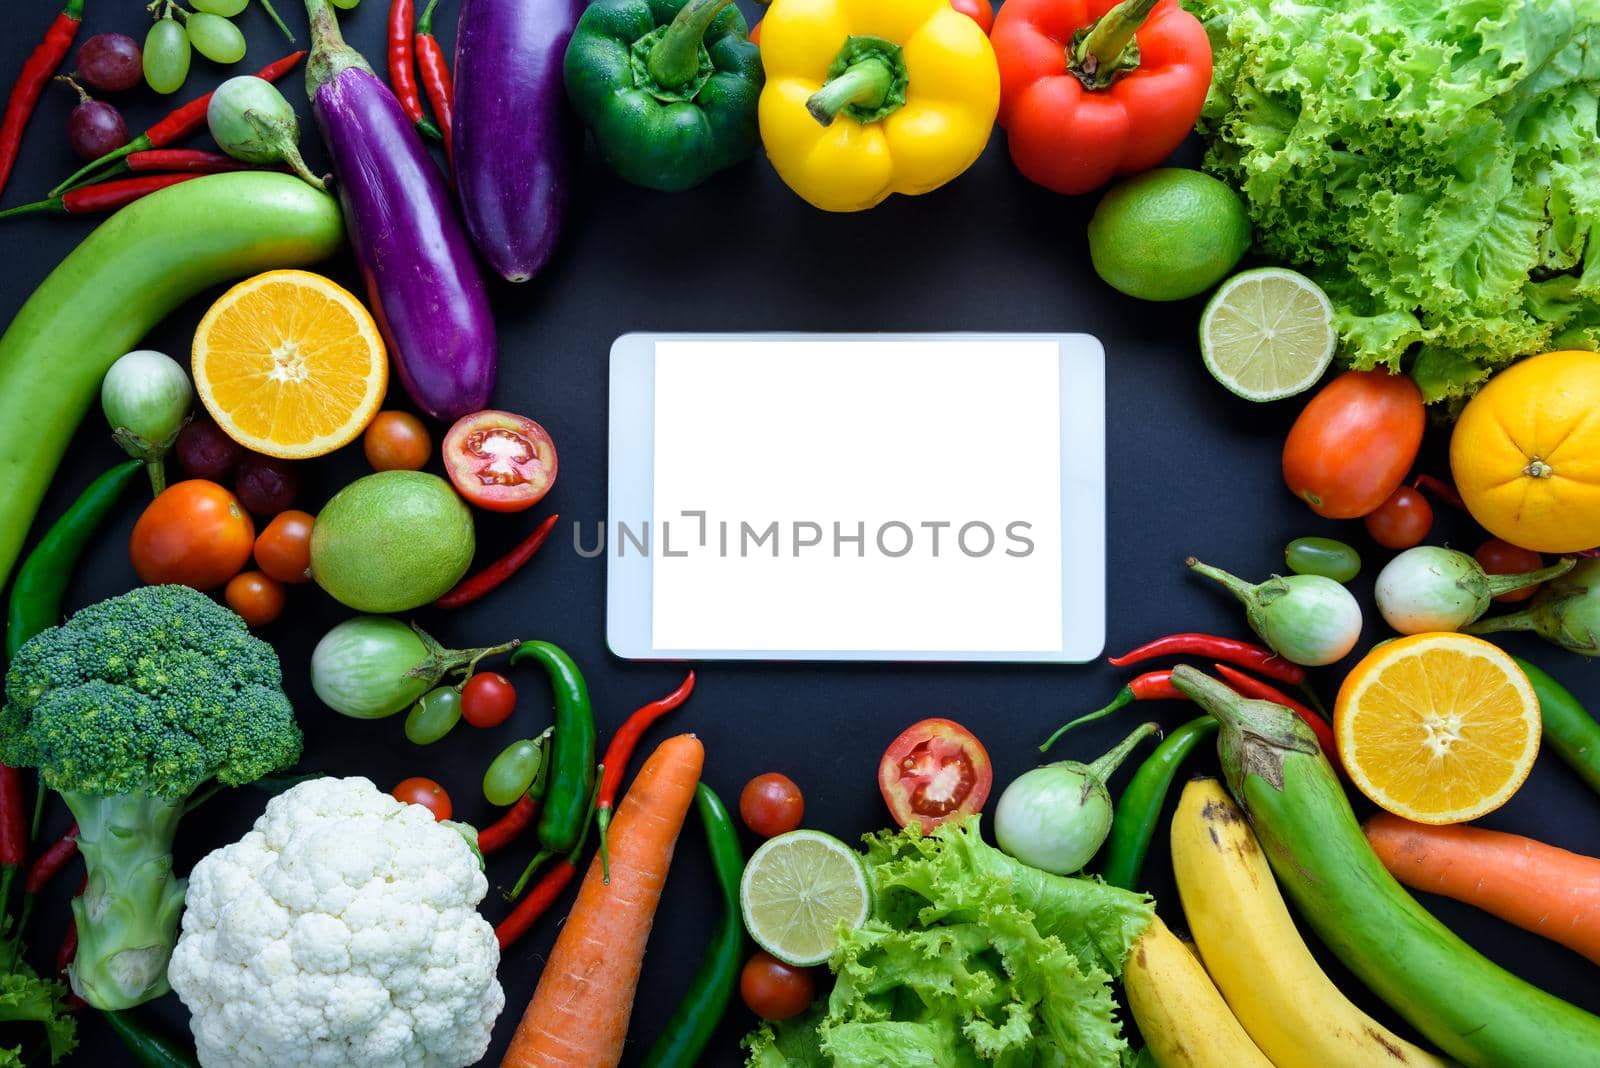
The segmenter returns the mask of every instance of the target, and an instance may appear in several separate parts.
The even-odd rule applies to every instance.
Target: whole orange
[[[1493,378],[1464,408],[1453,434],[1449,455],[1457,488],[1471,515],[1493,535],[1516,546],[1544,553],[1568,553],[1600,546],[1600,352],[1557,351],[1522,360]]]
[[[148,505],[134,526],[129,551],[135,571],[145,584],[184,584],[206,592],[217,588],[241,571],[251,557],[255,534],[251,518],[231,492],[214,482],[196,479],[180,482],[168,487]]]

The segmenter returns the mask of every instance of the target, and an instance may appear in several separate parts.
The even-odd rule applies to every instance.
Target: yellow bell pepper
[[[946,0],[774,0],[762,25],[761,53],[767,79],[758,104],[761,137],[776,171],[801,197],[822,210],[843,212],[868,209],[895,192],[912,195],[930,192],[962,174],[982,153],[993,127],[999,101],[999,72],[990,42],[972,19],[955,11]]]

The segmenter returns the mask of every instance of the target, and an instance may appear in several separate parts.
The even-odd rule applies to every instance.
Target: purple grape
[[[215,423],[208,419],[196,419],[185,426],[179,434],[174,449],[179,464],[190,477],[220,482],[236,469],[245,455],[245,449],[227,436]]]
[[[248,511],[260,517],[271,517],[291,508],[297,500],[300,490],[300,475],[290,462],[257,454],[249,453],[240,461],[235,489],[236,495]]]
[[[134,39],[122,33],[108,32],[89,37],[81,46],[77,55],[77,71],[82,81],[93,88],[108,92],[119,92],[128,90],[139,84],[143,76],[141,48]]]
[[[107,103],[86,98],[68,115],[68,138],[70,147],[82,159],[93,161],[126,144],[129,138],[126,124],[119,110]]]

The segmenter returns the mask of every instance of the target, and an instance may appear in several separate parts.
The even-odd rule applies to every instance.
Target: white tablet
[[[608,568],[607,633],[612,651],[630,659],[865,660],[1079,662],[1097,657],[1103,647],[1105,607],[1104,365],[1100,343],[1088,335],[794,335],[629,335],[617,339],[611,351],[609,509],[603,544]],[[600,542],[589,534],[579,548],[591,554]]]

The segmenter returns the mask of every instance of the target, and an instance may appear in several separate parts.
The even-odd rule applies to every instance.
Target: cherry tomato
[[[490,728],[498,726],[507,720],[515,709],[516,695],[514,687],[503,675],[491,672],[478,672],[466,681],[462,691],[461,715],[469,725],[480,728]]]
[[[981,810],[992,788],[993,773],[989,755],[975,736],[965,728],[949,719],[929,718],[907,728],[889,745],[880,762],[878,777],[880,789],[894,820],[903,827],[918,821],[925,833],[951,818]]]
[[[762,26],[762,20],[758,20],[757,23],[750,27],[748,35],[748,39],[753,43],[759,45]]]
[[[135,571],[144,584],[186,584],[205,592],[216,588],[241,571],[250,559],[255,533],[253,521],[232,493],[218,484],[203,480],[187,480],[171,485],[147,506],[135,525],[130,542],[130,554]]]
[[[495,512],[513,512],[527,509],[544,497],[556,479],[558,464],[554,442],[542,426],[527,418],[503,411],[485,410],[460,418],[447,433],[443,445],[444,461],[450,479],[462,496],[476,506]]]
[[[1539,553],[1516,546],[1497,538],[1491,538],[1478,547],[1474,554],[1475,560],[1490,574],[1519,574],[1539,569],[1544,566],[1544,559]],[[1539,586],[1535,585],[1496,596],[1494,600],[1499,603],[1515,603],[1529,600],[1538,592]]]
[[[438,821],[449,820],[453,813],[453,807],[448,794],[440,784],[426,777],[412,777],[404,780],[395,786],[391,792],[393,796],[404,803],[420,805],[430,810]]]
[[[1396,490],[1376,509],[1364,516],[1364,523],[1369,534],[1380,546],[1395,550],[1409,549],[1421,543],[1427,536],[1433,524],[1433,512],[1430,504],[1420,492],[1408,486],[1402,486]]]
[[[757,776],[746,784],[740,795],[739,808],[742,819],[752,832],[764,838],[770,838],[800,827],[804,811],[803,795],[795,783],[781,773],[769,772]]]
[[[224,597],[226,604],[250,626],[257,627],[272,623],[281,615],[285,600],[285,591],[281,583],[258,571],[247,571],[234,576],[225,586]]]
[[[757,951],[743,967],[740,977],[740,993],[747,1007],[760,1018],[768,1020],[782,1020],[794,1017],[805,1011],[815,998],[815,982],[809,970],[785,964],[763,951]]]
[[[375,471],[398,470],[419,470],[427,464],[432,448],[430,435],[421,420],[410,413],[394,410],[386,410],[378,413],[363,435],[363,450],[368,461]]]
[[[1414,461],[1424,433],[1425,413],[1421,393],[1409,377],[1378,370],[1341,374],[1316,394],[1293,424],[1283,449],[1282,468],[1287,486],[1319,515],[1338,519],[1359,518],[1379,507],[1398,488]]]
[[[966,15],[976,22],[985,35],[989,34],[993,25],[993,12],[990,0],[951,0],[951,6],[958,12]]]
[[[310,553],[309,547],[315,517],[303,511],[289,510],[280,513],[271,520],[256,539],[254,546],[255,561],[263,573],[280,582],[293,584],[309,582]]]

